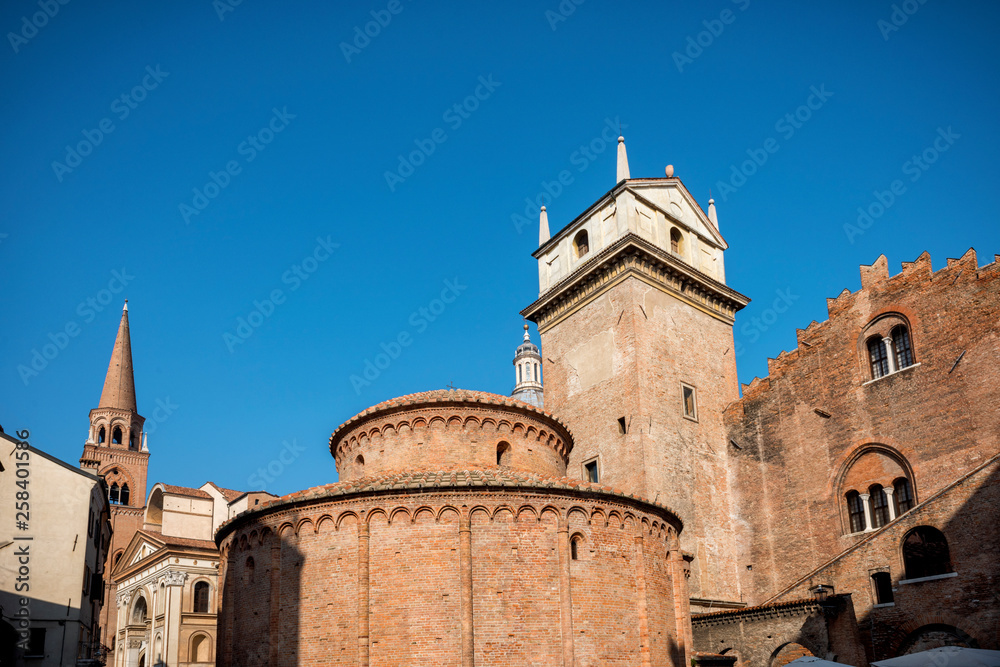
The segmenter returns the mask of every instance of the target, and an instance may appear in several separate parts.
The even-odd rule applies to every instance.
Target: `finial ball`
[[[548,209],[545,208],[547,207],[543,205],[540,210],[543,212],[544,212]]]
[[[525,324],[524,323],[523,327],[525,331],[528,331],[529,327],[529,325]]]
[[[619,136],[618,141],[619,143],[623,143],[624,142],[624,138],[623,136]]]
[[[672,165],[667,165],[665,169],[665,173],[667,178],[672,178],[674,175],[674,166]]]

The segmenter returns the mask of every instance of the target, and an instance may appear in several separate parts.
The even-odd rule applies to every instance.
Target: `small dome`
[[[515,359],[525,355],[531,355],[540,357],[540,352],[538,347],[530,340],[529,331],[529,327],[526,323],[524,326],[524,335],[522,344],[520,344],[516,350]]]

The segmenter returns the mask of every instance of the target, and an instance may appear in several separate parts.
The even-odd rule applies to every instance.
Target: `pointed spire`
[[[542,206],[540,211],[539,244],[540,246],[549,240],[550,235],[547,212],[545,206]]]
[[[142,444],[141,451],[147,453],[149,452],[148,447],[148,432],[143,432],[142,437]]]
[[[714,200],[710,195],[708,211],[708,217],[718,231],[719,227],[717,216],[717,213]]]
[[[630,175],[625,145],[623,136],[619,136],[618,140],[617,159],[617,174],[616,183],[630,178]]]
[[[119,328],[108,369],[100,401],[99,407],[109,407],[137,412],[129,329],[127,302],[126,299]]]

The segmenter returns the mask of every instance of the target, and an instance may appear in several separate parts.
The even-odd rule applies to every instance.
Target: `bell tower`
[[[682,548],[693,556],[690,588],[693,608],[739,603],[737,549],[731,520],[727,444],[721,413],[738,395],[733,332],[734,315],[750,300],[725,285],[724,252],[728,246],[719,231],[714,201],[705,213],[669,165],[663,178],[631,178],[623,138],[618,138],[617,185],[550,238],[547,210],[540,216],[540,246],[532,255],[538,260],[539,298],[521,314],[538,325],[542,343],[547,409],[564,420],[578,439],[569,459],[569,475],[602,483],[671,507],[683,519]]]
[[[98,407],[90,411],[90,427],[79,465],[104,477],[109,491],[113,535],[104,569],[105,601],[101,621],[103,643],[108,644],[115,632],[114,590],[110,590],[110,572],[137,530],[142,527],[145,507],[149,452],[143,430],[144,418],[138,414],[132,360],[127,302],[126,300]]]
[[[515,387],[511,395],[514,398],[528,403],[538,408],[543,408],[544,398],[541,377],[542,359],[538,348],[530,341],[529,326],[525,323],[524,328],[523,342],[517,348],[513,362],[515,369]]]

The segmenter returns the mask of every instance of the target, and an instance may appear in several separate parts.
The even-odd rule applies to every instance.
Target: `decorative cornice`
[[[814,598],[805,598],[779,603],[762,605],[740,609],[733,609],[703,614],[692,615],[692,626],[716,625],[734,623],[746,620],[757,620],[767,618],[773,618],[816,614],[825,610],[822,604]]]
[[[536,301],[520,312],[524,317],[537,323],[539,331],[543,332],[594,299],[612,286],[631,276],[635,277],[661,290],[730,325],[734,323],[735,313],[747,305],[749,298],[697,270],[630,231],[540,296]]]
[[[554,478],[508,469],[452,471],[434,473],[404,473],[337,483],[298,492],[247,510],[221,524],[214,537],[220,548],[226,537],[248,524],[270,522],[281,516],[328,505],[360,505],[370,514],[385,506],[389,499],[401,496],[424,503],[457,504],[484,495],[494,502],[541,496],[543,506],[551,506],[556,498],[578,498],[613,506],[617,505],[660,516],[679,533],[684,526],[676,512],[664,505],[602,485],[569,478]]]
[[[336,459],[344,445],[349,444],[350,436],[356,436],[360,425],[364,425],[367,431],[371,422],[378,422],[380,431],[390,427],[397,429],[404,423],[411,428],[421,419],[425,424],[444,415],[459,416],[458,410],[467,410],[470,414],[461,413],[464,428],[466,422],[473,420],[482,425],[484,416],[507,418],[516,415],[529,418],[542,425],[547,425],[559,441],[555,448],[562,456],[567,456],[573,444],[573,437],[568,427],[561,419],[531,404],[505,396],[485,392],[464,390],[437,390],[401,396],[378,404],[352,417],[338,427],[331,436],[329,442],[331,455]],[[403,414],[416,413],[417,418],[410,420],[388,417]],[[445,418],[445,425],[449,424],[449,419]]]

